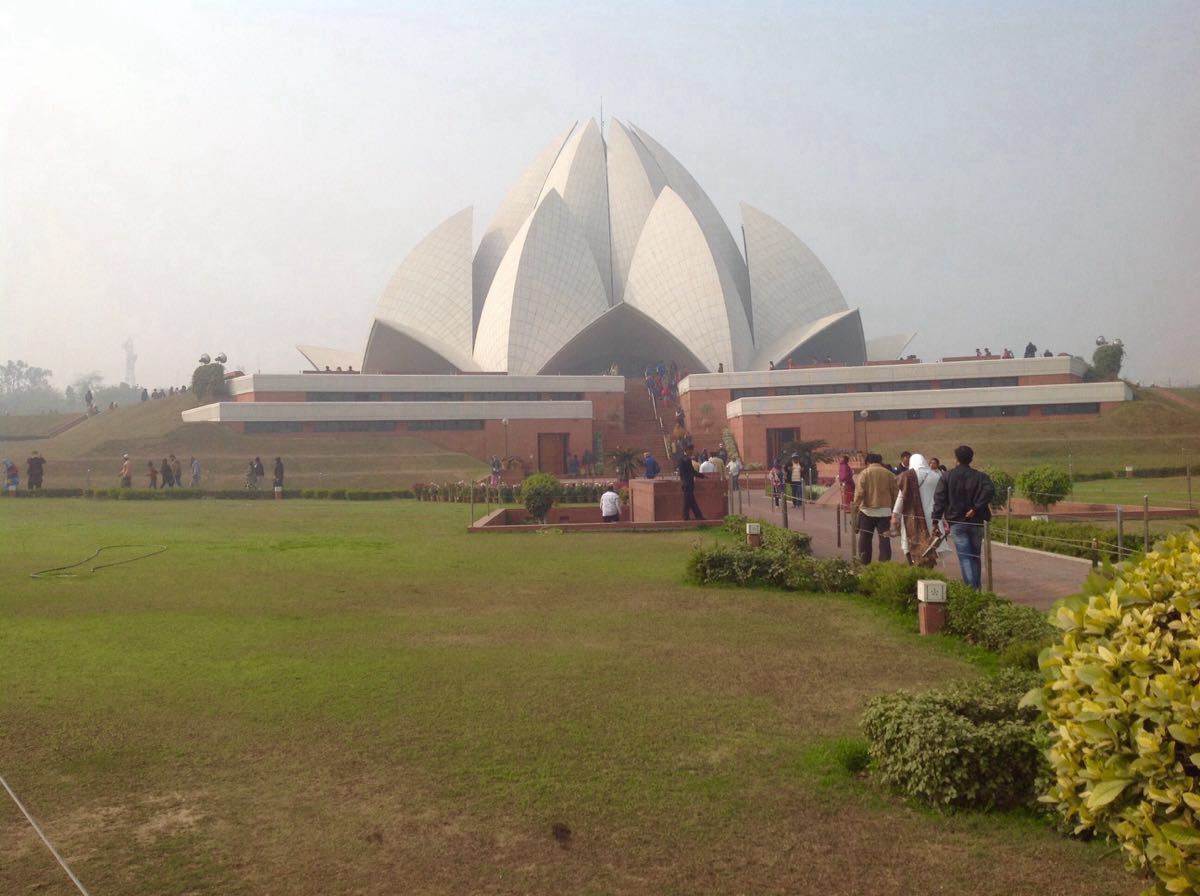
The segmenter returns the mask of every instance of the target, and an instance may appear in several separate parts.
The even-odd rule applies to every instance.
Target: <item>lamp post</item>
[[[869,418],[869,411],[864,409],[859,411],[859,417],[863,420],[864,442],[864,455],[869,452],[869,438],[867,425]]]
[[[508,431],[509,419],[506,417],[501,419],[501,422],[504,428],[504,451],[505,463],[509,455]]]

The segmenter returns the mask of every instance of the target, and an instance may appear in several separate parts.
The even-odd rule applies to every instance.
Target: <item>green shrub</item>
[[[1013,641],[1001,650],[998,657],[998,665],[1002,668],[1011,668],[1037,672],[1039,654],[1047,645],[1041,641]]]
[[[853,593],[860,590],[859,578],[850,562],[840,558],[815,559],[807,556],[794,557],[782,586],[789,590],[820,593]]]
[[[1049,507],[1059,502],[1071,492],[1071,479],[1066,471],[1047,465],[1042,465],[1027,469],[1016,476],[1016,484],[1021,494],[1035,504]]]
[[[1059,603],[1056,619],[1062,639],[1043,654],[1041,662],[1044,684],[1026,699],[1044,710],[1049,732],[1048,756],[1054,777],[1046,797],[1077,832],[1094,831],[1116,837],[1131,868],[1155,875],[1155,893],[1200,893],[1200,533],[1174,534],[1141,559],[1090,577],[1082,594]]]
[[[863,740],[847,738],[838,738],[832,745],[832,752],[839,766],[852,775],[860,774],[868,768],[870,760],[869,744]]]
[[[539,473],[525,479],[521,488],[521,499],[526,509],[532,517],[544,523],[549,510],[560,497],[562,492],[561,482],[554,476],[547,473]]]
[[[1023,519],[1015,519],[1010,521],[1000,520],[994,521],[992,529],[993,537],[999,541],[1007,537],[1010,544],[1071,556],[1090,558],[1092,554],[1091,541],[1096,539],[1098,558],[1117,562],[1117,530],[1085,523],[1047,522]],[[1127,530],[1124,534],[1123,545],[1125,556],[1143,551],[1142,538],[1135,532]]]
[[[1011,475],[1001,470],[985,470],[985,474],[991,479],[994,487],[994,494],[989,506],[994,510],[1000,510],[1007,507],[1008,497],[1010,488],[1015,491],[1015,481]]]
[[[917,581],[924,579],[934,579],[946,581],[946,577],[938,571],[912,566],[888,563],[869,564],[859,572],[859,579],[862,592],[869,596],[882,600],[900,610],[915,613],[917,608]]]
[[[207,364],[202,364],[194,370],[192,378],[192,391],[199,402],[212,401],[228,395],[227,386],[224,376],[225,372],[223,364],[214,362]]]
[[[993,603],[984,607],[977,617],[975,629],[967,635],[969,640],[989,650],[999,652],[1015,642],[1032,642],[1046,647],[1054,637],[1054,630],[1045,612],[1029,606],[1017,604],[1003,599],[998,599]]]
[[[759,522],[761,526],[762,544],[763,548],[780,550],[801,555],[811,554],[811,538],[808,534],[788,529],[758,520],[753,520],[743,515],[730,515],[725,518],[724,529],[745,539],[745,527],[748,522]]]
[[[989,592],[977,591],[960,582],[950,582],[947,587],[947,615],[945,629],[946,633],[958,636],[970,640],[979,631],[984,610],[1003,599]]]
[[[1010,807],[1030,802],[1034,794],[1033,786],[1039,772],[1039,754],[1034,742],[1036,713],[1017,707],[1022,695],[1037,676],[1014,670],[1003,670],[995,676],[954,685],[943,691],[914,695],[904,691],[871,699],[862,722],[870,747],[870,756],[883,782],[907,795],[939,807]]]

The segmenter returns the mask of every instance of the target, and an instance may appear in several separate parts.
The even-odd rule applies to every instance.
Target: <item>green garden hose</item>
[[[78,574],[65,571],[82,566],[97,558],[102,552],[109,550],[139,548],[151,548],[148,552],[132,557],[116,561],[94,565],[89,570],[93,573],[101,569],[135,561],[160,554],[167,550],[167,546],[150,544],[132,544],[128,545],[114,545],[100,546],[91,556],[72,564],[43,570],[31,574],[31,578],[54,577],[73,577]]]

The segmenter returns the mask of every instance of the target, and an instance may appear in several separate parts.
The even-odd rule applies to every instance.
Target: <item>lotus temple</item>
[[[859,309],[850,307],[827,268],[793,232],[764,211],[742,203],[739,241],[689,171],[649,134],[631,123],[575,123],[543,148],[514,184],[476,243],[473,208],[454,213],[411,249],[382,293],[360,350],[299,345],[309,368],[298,373],[239,376],[230,381],[230,399],[184,412],[188,422],[217,422],[245,432],[333,437],[346,432],[409,434],[484,459],[494,455],[518,458],[526,468],[562,473],[569,455],[629,448],[669,451],[678,409],[698,446],[731,445],[748,463],[764,463],[791,440],[820,438],[849,452],[865,450],[873,440],[906,435],[936,420],[972,421],[1057,415],[1094,415],[1132,396],[1124,383],[1084,383],[1085,361],[1068,355],[1034,358],[965,357],[926,363],[904,353],[915,333],[866,338]],[[677,388],[661,394],[653,371],[661,365]]]

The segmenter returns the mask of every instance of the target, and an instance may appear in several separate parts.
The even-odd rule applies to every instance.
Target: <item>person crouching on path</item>
[[[942,477],[935,493],[932,515],[934,536],[940,535],[940,525],[943,518],[949,526],[949,533],[958,555],[963,581],[978,591],[981,586],[981,552],[985,522],[991,519],[990,505],[995,493],[994,485],[987,475],[970,467],[974,453],[970,446],[960,445],[955,450],[957,465]]]
[[[602,516],[602,520],[606,523],[618,522],[620,518],[620,498],[612,483],[608,483],[606,490],[600,497],[600,505]]]
[[[883,563],[891,560],[891,543],[887,534],[898,492],[896,477],[882,462],[882,456],[877,453],[866,454],[867,467],[859,474],[855,490],[854,511],[857,533],[857,551],[859,559],[863,564],[870,564],[872,560],[872,546],[875,534],[879,532],[879,546],[878,559]]]
[[[692,447],[685,447],[679,458],[677,469],[681,485],[682,497],[682,518],[685,520],[689,519],[689,513],[694,514],[694,518],[698,520],[704,519],[697,504],[694,493],[694,481],[695,477],[704,478],[705,474],[696,471],[692,463]]]

